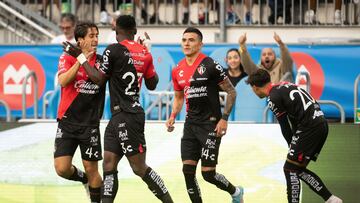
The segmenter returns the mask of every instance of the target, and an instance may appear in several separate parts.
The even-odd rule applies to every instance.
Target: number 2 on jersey
[[[294,100],[295,99],[294,94],[297,93],[298,93],[301,99],[303,106],[305,112],[309,106],[314,103],[315,103],[315,100],[310,96],[312,95],[310,95],[302,89],[298,87],[297,86],[297,90],[294,90],[290,91],[289,95],[291,100]],[[305,101],[305,98],[309,99],[308,100],[308,102]]]
[[[132,86],[132,85],[135,81],[135,75],[131,72],[127,72],[123,75],[122,79],[124,79],[124,80],[129,77],[130,77],[131,81],[128,84],[127,88],[125,90],[125,94],[128,95],[135,95],[136,93],[128,90],[130,90]]]

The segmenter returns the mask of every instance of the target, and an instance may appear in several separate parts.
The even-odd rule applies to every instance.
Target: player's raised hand
[[[214,131],[216,132],[216,137],[221,137],[225,135],[227,130],[227,125],[228,125],[226,120],[222,119],[221,118],[219,122],[218,122]]]
[[[175,118],[171,117],[166,121],[166,123],[165,124],[168,132],[172,132],[173,131],[175,127],[174,128]]]
[[[241,45],[245,44],[247,39],[246,34],[245,32],[244,34],[240,36],[239,40],[239,44]]]
[[[65,42],[63,42],[63,51],[68,54],[76,58],[82,53],[82,51],[79,47],[75,46],[69,42],[67,41]]]
[[[283,44],[283,43],[279,35],[275,32],[274,33],[274,39],[279,45],[282,44]]]

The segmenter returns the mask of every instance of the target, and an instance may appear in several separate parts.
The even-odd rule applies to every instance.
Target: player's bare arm
[[[77,58],[78,62],[84,67],[90,79],[95,83],[100,86],[102,86],[105,82],[107,77],[95,68],[90,65],[87,60],[85,55],[82,52],[80,48],[73,45],[69,42],[63,42],[63,51],[72,56],[76,58]]]
[[[61,87],[65,87],[74,80],[79,69],[80,65],[79,61],[78,63],[77,61],[69,70],[63,73],[58,76],[58,83],[59,83]]]
[[[226,103],[224,109],[223,115],[219,122],[218,123],[215,129],[216,132],[218,137],[220,137],[226,134],[227,128],[227,122],[229,115],[230,114],[236,99],[236,91],[229,79],[228,78],[219,85],[221,89],[227,93],[226,99]]]
[[[155,90],[156,87],[159,81],[159,78],[156,72],[155,75],[153,77],[146,79],[145,80],[145,84],[147,88],[147,89],[151,90]]]
[[[171,116],[169,118],[166,123],[166,125],[168,132],[172,132],[174,130],[174,126],[173,126],[175,122],[176,115],[181,111],[184,100],[184,92],[182,91],[174,91],[174,98],[172,110]]]

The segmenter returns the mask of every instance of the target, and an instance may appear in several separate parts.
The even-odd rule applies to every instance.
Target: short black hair
[[[252,86],[260,87],[264,87],[265,85],[271,81],[270,76],[270,75],[266,70],[262,69],[258,69],[258,70],[248,76],[248,80],[247,78],[246,83],[251,85]]]
[[[88,21],[84,21],[86,22],[79,22],[76,26],[74,32],[75,37],[74,35],[76,41],[78,41],[78,38],[83,38],[87,35],[89,27],[90,28],[96,28],[98,32],[99,32],[98,28],[96,24]]]
[[[136,29],[136,22],[134,17],[130,15],[121,15],[117,18],[116,22],[116,26],[122,29],[127,30],[131,30]]]
[[[183,34],[188,33],[196,33],[199,37],[200,41],[204,40],[203,39],[203,36],[200,30],[194,27],[188,27],[184,32]]]
[[[72,22],[74,26],[76,24],[77,20],[77,18],[74,14],[70,13],[63,13],[62,15],[61,13],[60,22],[64,20],[65,21]]]

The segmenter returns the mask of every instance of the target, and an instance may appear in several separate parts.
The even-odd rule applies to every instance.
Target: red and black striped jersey
[[[294,133],[298,130],[307,130],[325,121],[324,115],[320,108],[320,106],[314,98],[307,92],[301,88],[291,83],[285,82],[277,84],[272,84],[269,89],[268,104],[269,107],[277,118],[281,117],[286,115],[291,123],[291,126]]]
[[[108,77],[109,84],[110,100],[111,111],[113,115],[119,111],[123,111],[131,113],[142,113],[144,112],[139,102],[139,89],[137,72],[134,66],[134,61],[129,50],[123,45],[119,43],[109,45],[105,50],[103,54],[102,63],[100,67],[100,71]]]
[[[211,58],[201,53],[200,54],[192,65],[188,65],[185,59],[181,60],[177,66],[177,67],[172,70],[172,78],[175,91],[184,91],[184,95],[186,100],[186,105],[187,113],[186,120],[192,122],[203,123],[217,121],[221,118],[221,108],[219,98],[219,84],[223,82],[227,77],[223,69],[223,67]]]
[[[156,73],[153,63],[153,59],[151,54],[150,54],[145,46],[138,43],[132,40],[124,40],[119,43],[123,45],[129,50],[131,58],[133,59],[133,63],[137,72],[138,79],[139,89],[141,89],[142,80],[143,78],[148,79],[154,77]]]
[[[84,126],[98,126],[103,110],[105,95],[105,85],[101,87],[91,81],[86,72],[84,68],[81,66],[78,71],[76,75],[74,80],[65,87],[61,87],[61,97],[59,106],[58,111],[57,119],[62,121]],[[60,57],[58,68],[58,76],[68,71],[77,61],[77,59],[71,56],[64,53]],[[94,66],[95,68],[99,68],[101,59],[101,55],[93,55],[89,62],[91,66]]]

